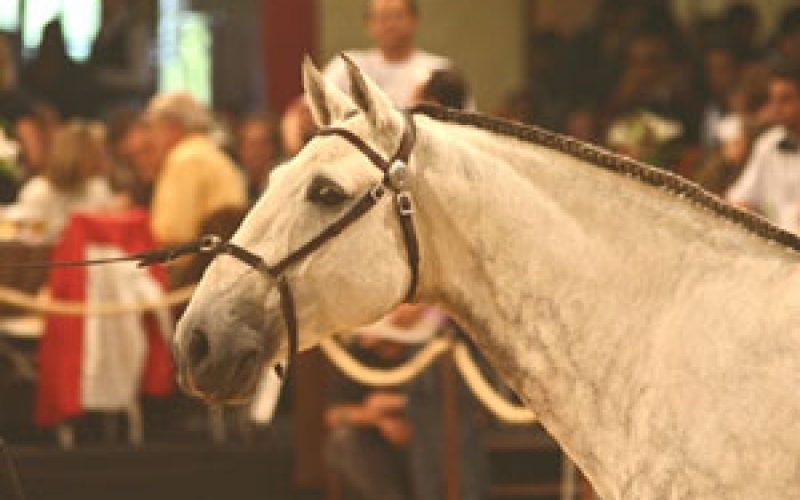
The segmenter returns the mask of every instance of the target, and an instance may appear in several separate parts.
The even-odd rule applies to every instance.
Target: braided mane
[[[646,185],[662,188],[678,197],[707,210],[742,227],[767,241],[778,243],[795,251],[800,251],[800,236],[776,226],[757,214],[734,206],[702,188],[697,184],[678,175],[608,151],[604,149],[567,136],[552,132],[538,127],[475,113],[454,110],[437,106],[424,104],[415,107],[410,111],[414,114],[421,114],[440,121],[476,127],[491,132],[549,148],[587,162],[597,167],[635,179]]]

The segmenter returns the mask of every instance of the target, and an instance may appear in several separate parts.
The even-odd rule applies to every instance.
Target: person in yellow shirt
[[[190,95],[185,93],[169,93],[154,97],[149,104],[144,116],[151,125],[160,168],[156,178],[151,210],[151,226],[154,236],[161,244],[170,245],[188,242],[198,238],[204,223],[213,215],[225,209],[245,209],[247,202],[246,184],[242,174],[232,161],[208,135],[211,122],[209,110]]]

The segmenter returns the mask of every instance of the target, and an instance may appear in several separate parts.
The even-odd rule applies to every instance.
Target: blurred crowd
[[[569,38],[553,32],[533,33],[528,40],[527,85],[510,95],[497,114],[525,122],[535,124],[604,146],[697,181],[711,191],[723,196],[742,172],[761,133],[773,127],[797,128],[798,116],[792,116],[770,90],[770,83],[777,79],[792,82],[800,62],[800,7],[790,7],[781,14],[773,31],[767,33],[761,12],[751,3],[734,3],[716,15],[697,18],[689,25],[678,24],[668,2],[610,0],[602,3],[592,24]]]

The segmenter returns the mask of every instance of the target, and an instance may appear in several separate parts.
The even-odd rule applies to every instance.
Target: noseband
[[[205,236],[194,251],[213,255],[226,254],[239,260],[275,282],[279,291],[282,312],[287,330],[289,346],[287,364],[291,364],[293,358],[299,350],[298,324],[294,299],[286,274],[287,269],[310,255],[370,211],[387,192],[391,191],[406,245],[410,276],[408,287],[404,301],[411,302],[415,295],[418,280],[419,248],[413,219],[414,207],[408,184],[408,162],[416,140],[416,128],[411,114],[405,114],[405,127],[400,144],[395,154],[388,161],[353,132],[342,128],[325,128],[318,131],[316,136],[337,136],[346,140],[362,153],[377,168],[383,173],[382,180],[371,187],[347,212],[317,235],[279,261],[270,265],[264,259],[240,246],[223,240],[216,236]],[[140,260],[140,265],[148,265]]]

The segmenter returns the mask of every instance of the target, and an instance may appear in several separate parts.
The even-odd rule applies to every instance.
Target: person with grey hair
[[[242,174],[232,161],[209,136],[211,117],[208,108],[187,93],[172,93],[155,96],[151,101],[145,113],[145,119],[150,125],[159,168],[156,176],[151,211],[151,227],[154,235],[159,242],[167,245],[185,243],[199,237],[202,226],[213,215],[225,209],[243,209],[247,202],[246,186]]]

